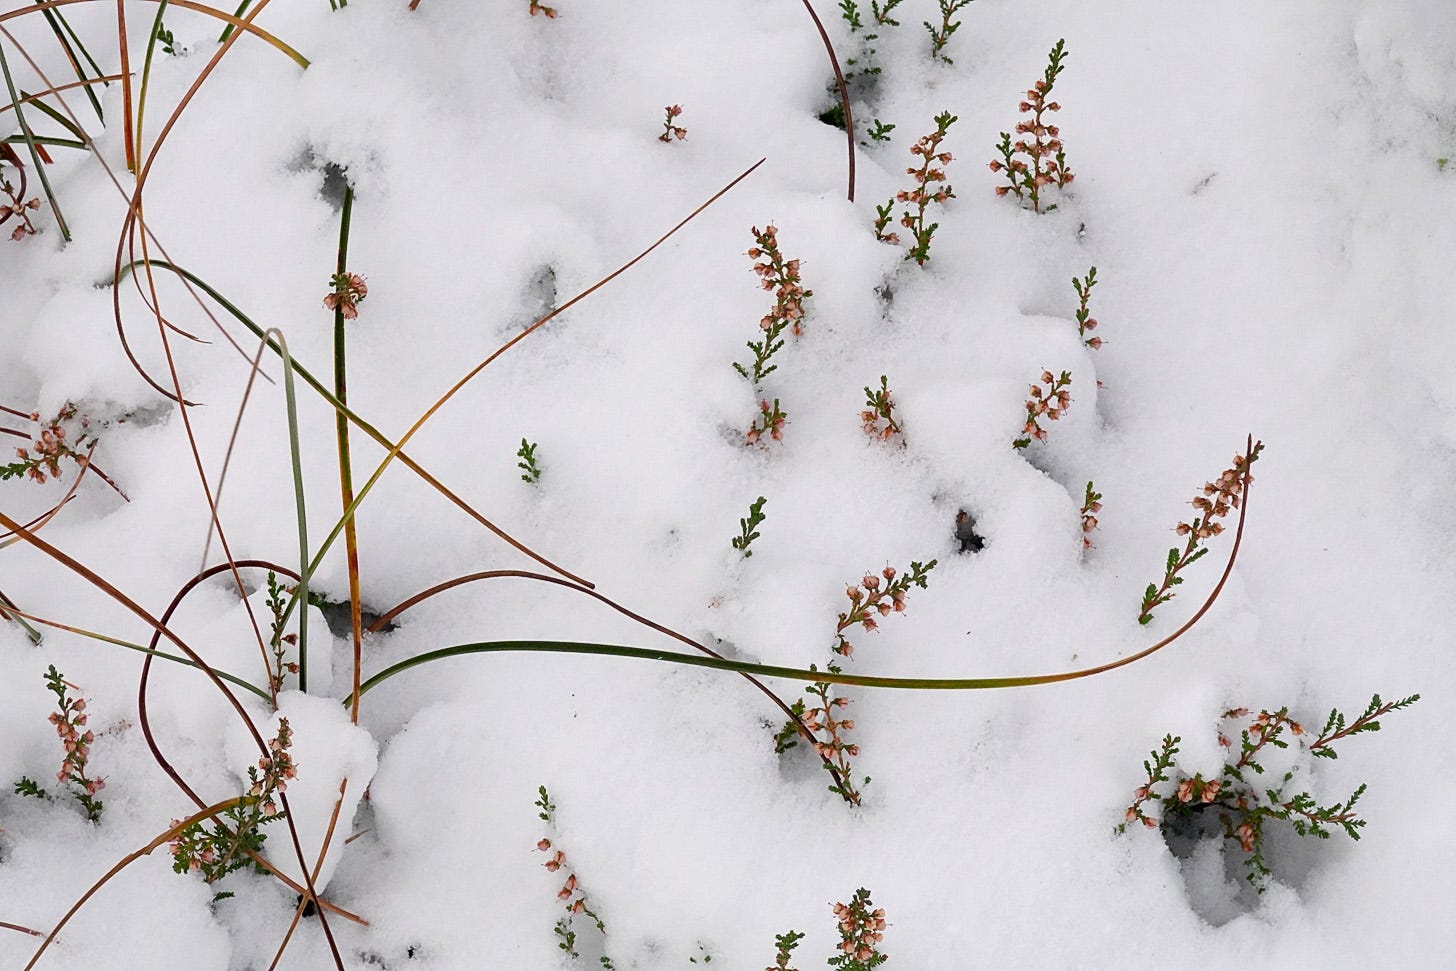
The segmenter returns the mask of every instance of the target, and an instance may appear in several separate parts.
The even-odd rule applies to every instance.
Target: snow
[[[297,362],[330,381],[332,318],[320,305],[336,260],[340,166],[355,189],[348,263],[369,285],[348,332],[349,405],[394,441],[467,372],[529,324],[625,264],[761,157],[761,167],[625,273],[534,332],[462,387],[406,444],[406,453],[501,529],[621,605],[742,661],[824,667],[848,586],[886,567],[936,559],[928,584],[874,632],[855,630],[849,673],[923,678],[1040,675],[1116,661],[1177,630],[1214,588],[1233,535],[1220,536],[1146,628],[1136,614],[1195,492],[1254,437],[1264,442],[1238,564],[1209,614],[1167,650],[1104,675],[1051,686],[976,692],[847,690],[865,803],[847,807],[805,749],[773,754],[781,712],[733,674],[609,657],[483,653],[416,666],[363,695],[357,727],[347,717],[353,648],[309,607],[310,684],[279,698],[295,734],[292,816],[311,866],[344,778],[347,795],[317,883],[326,899],[370,923],[327,917],[345,968],[568,967],[551,928],[563,911],[539,838],[564,851],[607,935],[576,919],[582,968],[606,952],[618,968],[764,967],[784,930],[806,932],[791,966],[821,967],[839,944],[830,907],[866,886],[886,912],[888,968],[1157,967],[1187,949],[1237,962],[1433,968],[1456,943],[1446,906],[1456,888],[1456,766],[1441,734],[1451,715],[1456,439],[1452,307],[1456,152],[1456,8],[1439,0],[1093,4],[980,0],[962,10],[947,66],[927,58],[931,0],[906,0],[877,43],[883,75],[855,118],[895,123],[891,143],[860,146],[855,202],[847,201],[844,133],[816,120],[831,103],[823,44],[798,3],[556,3],[559,18],[529,17],[527,0],[264,4],[256,22],[310,58],[307,71],[253,36],[232,45],[161,145],[144,187],[145,220],[158,245],[262,326],[281,329]],[[75,89],[64,93],[100,156],[55,146],[49,173],[75,238],[65,245],[48,206],[33,214],[40,234],[0,247],[0,405],[49,417],[70,399],[103,426],[95,459],[131,501],[90,475],[39,535],[158,617],[202,564],[209,511],[182,416],[129,366],[117,336],[110,283],[126,206],[100,162],[127,186],[119,84],[101,91],[107,127]],[[196,808],[152,758],[138,721],[138,652],[54,627],[35,646],[16,623],[0,624],[0,921],[48,931],[92,881]],[[1326,759],[1288,756],[1296,783],[1327,803],[1368,782],[1361,842],[1270,836],[1271,887],[1252,892],[1233,842],[1202,839],[1184,857],[1144,827],[1113,833],[1164,734],[1181,736],[1180,769],[1217,775],[1222,712],[1282,708],[1317,729],[1332,706],[1354,717],[1375,692],[1424,698]],[[112,878],[41,957],[40,968],[257,969],[271,965],[299,901],[274,877],[174,875],[165,845]],[[682,648],[579,591],[500,576],[441,592],[364,639],[364,675],[443,646],[519,638]],[[357,514],[363,607],[377,613],[449,578],[495,569],[546,573],[394,461]],[[281,367],[266,353],[234,446],[219,513],[231,555],[300,567]],[[167,340],[213,495],[258,339],[159,269],[154,284],[168,321],[205,341]],[[196,670],[154,662],[147,711],[166,758],[205,799],[237,796],[259,753],[237,713]],[[1040,215],[998,195],[987,162],[1058,37],[1069,50],[1056,117],[1076,180]],[[0,590],[28,614],[145,645],[150,624],[63,564],[22,541],[0,548]],[[244,569],[248,609],[226,575],[199,585],[168,625],[212,664],[261,686],[267,682],[248,610],[267,635],[264,570]],[[908,185],[909,147],[950,110],[948,201],[924,269],[873,237],[874,208]],[[10,793],[18,778],[55,779],[50,663],[87,698],[106,810],[94,827],[62,793],[45,802]],[[787,341],[760,393],[734,371],[773,301],[750,272],[751,228],[772,225],[810,290],[804,337]],[[217,21],[168,7],[182,56],[155,55],[142,135],[147,150],[217,49]],[[300,383],[299,423],[311,553],[340,515],[333,409]],[[1072,406],[1041,443],[1016,451],[1028,386],[1045,370],[1072,372]],[[119,288],[125,338],[148,375],[171,385],[157,324],[130,279]],[[114,8],[78,3],[63,10],[107,73],[119,71]],[[0,512],[23,524],[63,498],[76,467],[61,481],[0,483]],[[904,446],[868,440],[858,414],[883,373],[905,428]],[[48,28],[29,14],[3,22],[56,85],[72,78]],[[304,917],[278,967],[334,967],[319,917]],[[1097,266],[1098,350],[1078,338],[1070,279]],[[762,396],[789,414],[782,443],[742,444]],[[348,601],[343,540],[327,552],[310,589]],[[356,492],[387,454],[356,427],[350,435]],[[23,967],[40,940],[0,926],[0,967]],[[1082,551],[1079,510],[1088,480],[1105,496],[1092,548]],[[758,495],[767,517],[746,560],[728,542]],[[139,70],[154,6],[127,4],[132,70]],[[286,825],[272,824],[265,851],[285,874],[299,874]],[[815,5],[843,61],[856,45],[833,3]],[[521,482],[514,455],[523,437],[538,444],[539,484]],[[239,691],[262,737],[276,732],[271,704]],[[961,553],[954,519],[969,511],[985,549]],[[48,88],[2,36],[19,87]],[[677,103],[686,140],[660,143],[664,107]],[[549,826],[531,803],[544,784],[558,807]],[[769,681],[790,702],[803,682]]]

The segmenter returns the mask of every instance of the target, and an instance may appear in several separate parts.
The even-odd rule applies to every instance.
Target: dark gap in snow
[[[976,521],[972,514],[964,509],[959,509],[955,516],[954,535],[958,545],[958,553],[975,553],[984,549],[985,543],[984,538],[976,532]]]

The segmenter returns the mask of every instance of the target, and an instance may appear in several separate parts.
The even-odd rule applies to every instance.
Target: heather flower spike
[[[786,329],[796,338],[802,336],[806,314],[804,303],[814,292],[803,288],[799,259],[785,260],[778,246],[776,226],[769,225],[761,233],[755,225],[752,231],[755,243],[745,254],[755,262],[752,269],[759,279],[761,288],[775,294],[775,305],[759,322],[759,329],[764,332],[761,340],[747,342],[747,346],[754,354],[754,360],[747,366],[734,362],[734,369],[759,390],[764,379],[778,367],[769,361],[784,345],[783,335]]]
[[[1040,423],[1042,416],[1054,421],[1061,418],[1071,401],[1067,388],[1071,382],[1070,373],[1065,371],[1055,378],[1050,371],[1043,371],[1040,384],[1029,385],[1029,397],[1025,403],[1026,419],[1022,430],[1023,436],[1012,441],[1015,449],[1025,449],[1034,441],[1046,441],[1047,433]]]
[[[558,873],[565,871],[566,875],[556,895],[558,900],[562,901],[565,915],[558,919],[554,927],[554,933],[558,939],[558,948],[574,961],[580,957],[577,947],[577,933],[574,924],[576,915],[584,915],[593,923],[600,934],[605,935],[605,924],[592,908],[575,874],[569,867],[564,852],[558,848],[553,852],[553,842],[548,838],[541,838],[536,845],[537,850],[552,854],[542,866],[551,873]],[[538,798],[535,803],[539,818],[553,828],[556,807],[544,785],[538,787]],[[614,966],[608,957],[603,956],[600,960],[602,968],[611,970]]]
[[[356,319],[358,315],[357,305],[367,297],[368,288],[363,278],[356,273],[336,273],[331,276],[332,291],[323,299],[323,306],[332,311],[341,312],[344,319],[351,320]]]
[[[954,160],[952,154],[940,150],[940,145],[957,116],[944,111],[935,117],[936,131],[923,137],[910,149],[910,153],[921,160],[918,166],[907,167],[906,173],[914,177],[913,187],[899,192],[883,206],[876,206],[877,218],[874,225],[876,240],[897,245],[901,241],[898,233],[886,232],[896,201],[907,205],[899,221],[900,226],[910,232],[913,242],[905,257],[922,266],[930,260],[930,245],[938,223],[927,223],[926,212],[931,203],[942,204],[955,197],[951,186],[947,183],[943,166]]]
[[[1153,609],[1173,598],[1172,588],[1182,583],[1181,571],[1208,552],[1203,542],[1221,533],[1224,527],[1219,521],[1232,510],[1238,509],[1245,487],[1254,480],[1249,471],[1263,449],[1263,442],[1255,442],[1246,455],[1235,455],[1231,468],[1225,470],[1215,482],[1206,483],[1200,496],[1195,496],[1190,503],[1199,514],[1189,522],[1177,524],[1176,534],[1188,537],[1184,549],[1169,548],[1162,585],[1149,584],[1144,593],[1138,622],[1145,625],[1151,621]]]
[[[884,964],[889,958],[878,950],[886,925],[884,909],[874,907],[868,889],[860,888],[849,904],[836,903],[832,911],[838,922],[841,939],[838,949],[840,953],[829,959],[828,964],[843,971],[869,971]]]
[[[864,431],[871,438],[886,442],[896,435],[903,436],[903,430],[895,416],[893,399],[887,384],[887,377],[882,375],[879,390],[867,385],[864,389],[866,396],[866,408],[860,413]]]
[[[1056,205],[1043,207],[1043,190],[1051,184],[1063,189],[1076,178],[1067,165],[1058,127],[1048,123],[1045,114],[1058,112],[1061,106],[1057,102],[1048,100],[1057,77],[1064,68],[1065,51],[1064,40],[1059,40],[1049,53],[1049,63],[1042,79],[1026,92],[1026,99],[1019,103],[1019,112],[1033,116],[1016,124],[1017,141],[1013,144],[1011,135],[1003,131],[997,149],[1001,157],[988,163],[991,171],[1005,174],[1008,184],[996,188],[997,195],[1015,194],[1020,201],[1029,201],[1034,212],[1050,212]]]

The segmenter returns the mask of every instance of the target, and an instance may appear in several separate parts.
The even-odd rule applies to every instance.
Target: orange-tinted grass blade
[[[848,148],[848,178],[847,201],[853,203],[855,196],[856,172],[856,158],[854,126],[850,101],[845,80],[830,39],[810,0],[803,0],[803,4],[813,21],[827,54],[835,77],[845,122]]]

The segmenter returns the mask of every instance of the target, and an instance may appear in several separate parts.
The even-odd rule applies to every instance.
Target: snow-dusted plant
[[[1357,842],[1366,822],[1354,809],[1367,787],[1362,783],[1344,800],[1322,805],[1306,790],[1291,796],[1283,791],[1296,774],[1291,767],[1274,787],[1256,780],[1267,771],[1259,760],[1265,747],[1288,749],[1285,732],[1296,738],[1301,750],[1316,758],[1338,758],[1333,744],[1349,736],[1381,730],[1378,718],[1416,703],[1419,693],[1394,702],[1383,702],[1377,693],[1360,716],[1348,724],[1339,709],[1333,709],[1316,740],[1306,743],[1307,729],[1290,717],[1287,706],[1276,711],[1262,710],[1240,731],[1237,755],[1230,737],[1221,731],[1217,742],[1230,752],[1217,778],[1205,779],[1201,772],[1190,776],[1178,769],[1175,761],[1181,737],[1167,735],[1143,766],[1148,779],[1137,788],[1117,832],[1135,822],[1170,833],[1197,833],[1202,818],[1216,818],[1223,838],[1236,842],[1244,853],[1248,881],[1262,894],[1271,872],[1264,854],[1265,827],[1272,821],[1286,822],[1297,835],[1328,839],[1336,827]],[[1233,723],[1249,715],[1249,708],[1238,708],[1223,712],[1222,720]],[[1149,806],[1158,807],[1156,817],[1147,813]]]
[[[533,17],[542,14],[549,19],[555,19],[558,15],[556,8],[544,5],[537,0],[529,0],[529,14]]]
[[[1029,397],[1025,403],[1026,419],[1022,430],[1023,435],[1012,442],[1015,449],[1025,449],[1034,441],[1045,441],[1048,433],[1039,425],[1042,415],[1053,421],[1059,420],[1070,404],[1070,394],[1068,390],[1071,380],[1069,372],[1063,371],[1056,377],[1049,371],[1043,371],[1040,384],[1029,385]]]
[[[84,468],[88,463],[88,451],[97,444],[97,437],[91,432],[89,419],[83,415],[78,416],[78,408],[68,400],[54,416],[42,424],[39,413],[33,413],[28,416],[31,421],[43,426],[29,448],[15,448],[16,462],[0,466],[0,481],[12,478],[25,477],[41,484],[49,478],[59,478],[61,474],[61,459],[69,459]],[[4,409],[18,416],[18,412]]]
[[[1054,184],[1060,189],[1072,183],[1075,177],[1067,165],[1059,128],[1043,119],[1044,113],[1061,111],[1060,103],[1047,100],[1058,76],[1064,68],[1065,51],[1064,40],[1059,39],[1050,52],[1043,78],[1037,81],[1018,105],[1019,111],[1032,117],[1017,123],[1015,131],[1022,136],[1013,143],[1010,133],[1002,132],[997,149],[1001,157],[988,163],[992,172],[1005,172],[1008,184],[996,188],[997,195],[1015,194],[1018,200],[1029,201],[1034,212],[1052,211],[1056,206],[1043,207],[1043,189]]]
[[[1207,553],[1204,541],[1220,534],[1224,528],[1220,522],[1232,509],[1238,509],[1244,489],[1254,479],[1249,471],[1264,446],[1259,442],[1252,445],[1245,455],[1235,455],[1231,467],[1223,472],[1216,481],[1206,483],[1200,495],[1194,497],[1190,503],[1199,514],[1189,522],[1179,522],[1175,533],[1188,538],[1183,549],[1169,548],[1164,575],[1161,585],[1149,583],[1144,593],[1138,622],[1145,625],[1152,621],[1152,609],[1174,598],[1173,587],[1182,584],[1181,571]]]
[[[951,37],[960,26],[960,21],[951,21],[953,17],[973,0],[938,0],[939,11],[941,15],[941,21],[938,26],[929,21],[924,21],[923,25],[929,34],[931,41],[931,60],[939,60],[947,64],[954,64],[953,60],[943,52]]]
[[[900,244],[900,235],[895,232],[886,232],[896,201],[914,207],[903,210],[898,224],[910,232],[913,242],[905,257],[922,266],[929,261],[931,240],[939,224],[926,222],[926,211],[931,203],[943,204],[956,196],[947,182],[944,169],[937,167],[953,161],[952,153],[940,151],[940,145],[957,116],[944,111],[934,118],[936,130],[920,139],[909,151],[922,160],[918,166],[907,167],[906,172],[916,179],[912,188],[898,192],[894,198],[882,206],[876,206],[877,218],[874,225],[876,239],[887,243]]]
[[[903,436],[903,430],[894,413],[894,401],[887,384],[887,376],[882,375],[879,390],[867,385],[864,389],[866,396],[866,407],[861,413],[863,429],[868,436],[883,441],[887,441],[897,434]]]

